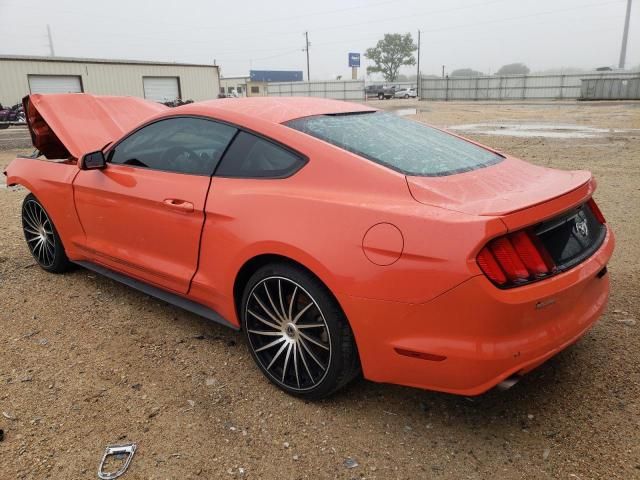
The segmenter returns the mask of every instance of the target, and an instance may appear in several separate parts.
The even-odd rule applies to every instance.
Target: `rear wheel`
[[[288,393],[311,399],[319,399],[330,395],[346,385],[358,375],[360,368],[355,342],[349,325],[337,302],[319,280],[303,269],[293,265],[278,263],[264,266],[254,273],[246,285],[241,305],[242,323],[252,355],[258,366],[269,380]]]
[[[385,97],[383,93],[379,93],[378,95],[378,99],[381,100],[383,100]]]
[[[24,235],[29,249],[32,255],[40,267],[49,272],[56,273],[60,273],[65,271],[69,268],[70,264],[65,252],[61,241],[56,229],[45,209],[33,194],[29,194],[23,202],[22,209],[22,223]]]

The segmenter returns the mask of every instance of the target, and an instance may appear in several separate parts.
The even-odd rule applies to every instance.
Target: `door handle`
[[[178,199],[165,199],[163,202],[165,206],[177,210],[188,213],[194,212],[194,207],[193,203],[186,201]]]

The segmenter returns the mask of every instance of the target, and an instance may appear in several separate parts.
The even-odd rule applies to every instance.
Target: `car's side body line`
[[[239,330],[239,327],[228,321],[215,311],[210,308],[186,298],[125,275],[89,261],[76,261],[75,263],[87,269],[140,291],[146,294],[159,299],[195,314],[235,330]]]

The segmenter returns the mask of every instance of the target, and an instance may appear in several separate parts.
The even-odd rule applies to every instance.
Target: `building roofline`
[[[79,63],[113,64],[128,65],[152,65],[167,66],[190,67],[212,67],[218,69],[219,65],[207,64],[179,63],[175,62],[138,60],[108,59],[69,57],[34,56],[22,55],[16,55],[0,54],[0,60],[17,61],[33,61],[56,62]]]

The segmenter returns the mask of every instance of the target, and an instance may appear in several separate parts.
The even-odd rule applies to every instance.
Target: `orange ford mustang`
[[[22,206],[22,224],[27,245],[42,269],[58,273],[75,263],[245,333],[256,364],[270,381],[289,393],[310,398],[328,396],[362,373],[367,379],[473,396],[499,385],[507,385],[579,339],[595,322],[607,304],[609,281],[606,267],[614,248],[614,237],[592,197],[596,185],[589,172],[554,170],[533,165],[452,134],[358,104],[311,98],[258,98],[214,100],[171,109],[136,98],[66,95],[32,95],[24,100],[35,153],[32,158],[17,158],[6,168],[7,185],[21,184],[30,191]]]

